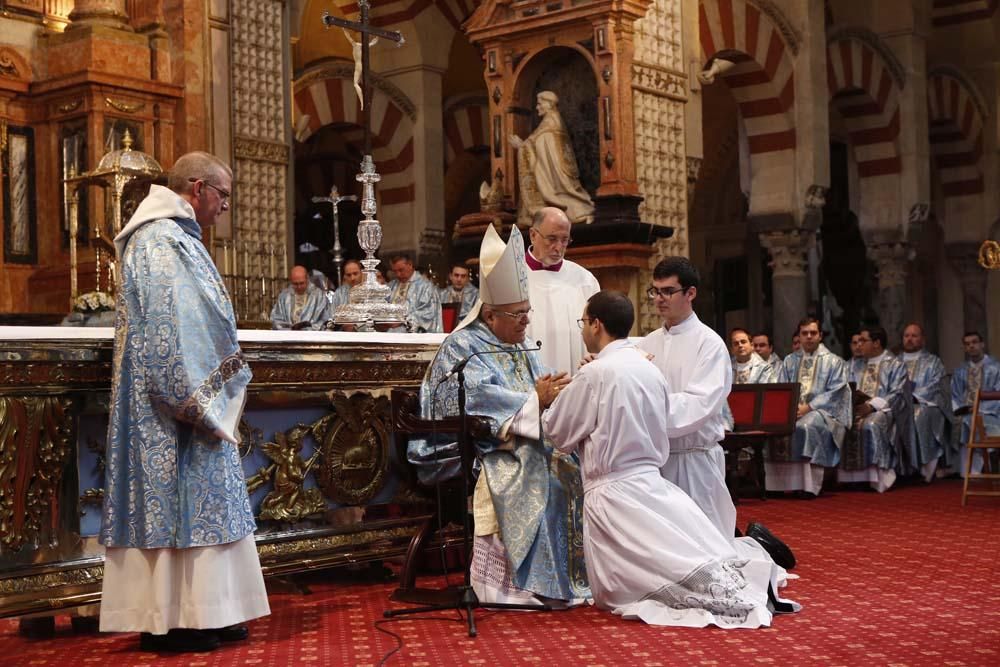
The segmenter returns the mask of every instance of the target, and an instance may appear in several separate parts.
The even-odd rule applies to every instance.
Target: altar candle
[[[275,277],[275,251],[273,243],[269,243],[268,247],[269,259],[269,277]]]

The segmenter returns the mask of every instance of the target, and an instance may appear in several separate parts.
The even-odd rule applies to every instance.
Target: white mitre
[[[467,326],[477,318],[483,304],[497,305],[518,303],[529,300],[528,277],[528,267],[524,260],[525,252],[523,237],[516,225],[512,225],[509,241],[505,244],[493,226],[489,224],[481,245],[479,258],[480,274],[479,297],[468,315],[455,327],[454,332]]]

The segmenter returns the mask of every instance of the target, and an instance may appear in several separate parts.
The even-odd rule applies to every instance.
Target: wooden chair
[[[440,504],[435,508],[435,512],[426,519],[411,539],[400,578],[400,584],[391,599],[408,602],[423,601],[433,598],[433,592],[425,591],[415,586],[421,555],[429,538],[436,532],[438,524],[445,525],[450,519],[461,525],[461,511],[468,511],[468,499],[462,498],[460,478],[440,483]],[[418,392],[411,390],[393,389],[391,393],[392,418],[398,458],[412,471],[406,463],[406,450],[410,436],[428,436],[432,433],[443,434],[458,434],[462,428],[459,417],[442,418],[434,421],[421,419]],[[470,437],[474,439],[489,433],[489,425],[485,420],[469,416],[468,420]],[[445,548],[462,545],[460,531],[457,539],[446,540]],[[473,481],[469,486],[470,492],[475,486]],[[411,480],[417,484],[415,472]],[[467,558],[469,554],[463,554],[463,558]]]
[[[460,302],[441,303],[443,331],[445,333],[450,333],[459,322],[459,315],[461,304]]]
[[[962,497],[962,507],[966,506],[967,496],[1000,496],[1000,491],[995,490],[994,482],[1000,479],[1000,472],[994,472],[990,463],[989,449],[1000,448],[1000,435],[987,435],[982,416],[979,410],[981,403],[987,401],[1000,401],[1000,392],[989,392],[980,390],[977,394],[972,408],[969,440],[966,446],[965,476]],[[983,450],[983,473],[971,473],[974,450]],[[969,480],[990,480],[992,490],[969,490]]]
[[[771,438],[789,436],[793,433],[796,421],[800,387],[799,383],[734,384],[727,399],[734,421],[733,431],[727,431],[721,444],[726,454],[726,482],[735,504],[737,500],[736,478],[732,471],[737,469],[739,452],[748,446],[753,449],[752,459],[761,498],[766,498],[763,448]]]

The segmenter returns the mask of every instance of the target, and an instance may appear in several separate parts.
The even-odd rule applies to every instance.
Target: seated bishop
[[[582,547],[582,483],[576,458],[555,452],[540,430],[540,415],[569,381],[565,373],[554,375],[541,366],[537,351],[525,349],[524,341],[531,310],[529,301],[523,239],[515,226],[506,245],[491,225],[487,230],[480,252],[480,296],[470,313],[443,342],[425,376],[420,393],[421,417],[431,419],[458,415],[459,376],[448,372],[465,360],[464,379],[467,392],[466,414],[487,420],[491,435],[473,443],[481,467],[473,497],[475,529],[471,574],[473,588],[481,602],[530,604],[552,600],[575,602],[590,597]],[[461,466],[456,443],[443,438],[410,440],[407,458],[416,466],[419,479],[426,484],[458,476]]]
[[[419,272],[415,271],[412,260],[407,254],[393,256],[391,266],[396,278],[390,282],[390,302],[395,303],[407,303],[409,311],[408,317],[414,333],[439,333],[443,331],[442,318],[438,288]]]
[[[769,443],[768,459],[765,463],[766,487],[768,491],[799,491],[816,496],[821,491],[825,467],[833,467],[839,464],[841,447],[852,418],[851,393],[847,378],[847,368],[843,360],[829,351],[822,343],[822,333],[817,318],[804,318],[799,325],[800,349],[787,356],[783,362],[778,382],[798,382],[800,386],[798,416],[794,432],[786,446],[779,446],[779,440]]]
[[[314,330],[322,329],[326,321],[330,319],[330,304],[324,291],[311,282],[307,270],[302,266],[294,266],[289,275],[290,285],[279,294],[270,314],[273,329]]]
[[[866,360],[854,396],[854,421],[851,433],[845,440],[838,472],[838,482],[867,482],[880,493],[889,489],[895,481],[898,467],[904,472],[899,454],[908,448],[903,443],[908,443],[912,434],[912,398],[906,366],[886,349],[887,333],[883,327],[864,327],[859,333],[861,350]]]
[[[958,470],[964,478],[967,464],[966,445],[970,437],[971,410],[978,391],[1000,391],[1000,362],[985,353],[985,342],[979,332],[971,331],[963,335],[963,344],[966,357],[965,363],[953,371],[951,393],[953,410],[956,417],[960,419],[960,429],[956,428],[958,435]],[[983,403],[980,409],[985,429],[989,435],[1000,435],[1000,400]],[[982,450],[974,450],[972,462],[972,473],[980,473],[983,467]]]
[[[925,482],[930,482],[935,474],[940,458],[952,453],[946,448],[949,407],[944,385],[945,369],[940,358],[924,350],[925,340],[923,330],[919,324],[911,323],[903,331],[903,352],[902,359],[913,386],[913,433],[909,442],[911,448],[908,452],[908,458],[919,471]]]

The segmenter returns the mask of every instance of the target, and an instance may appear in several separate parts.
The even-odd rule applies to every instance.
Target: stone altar
[[[239,331],[240,344],[254,374],[240,430],[244,470],[258,522],[257,545],[265,577],[403,555],[413,534],[432,511],[433,500],[418,488],[405,462],[405,443],[394,441],[389,394],[393,388],[416,388],[444,336],[440,334],[360,334],[336,332]],[[103,451],[106,435],[114,330],[107,328],[0,327],[0,617],[99,603],[103,569],[103,548],[97,543],[103,488]]]

